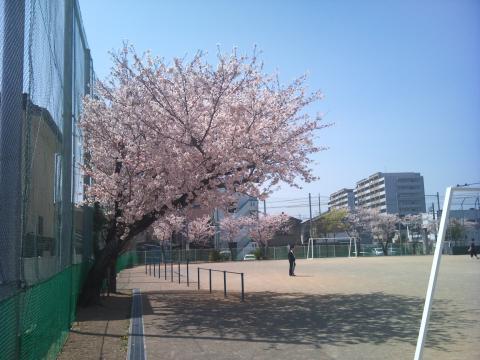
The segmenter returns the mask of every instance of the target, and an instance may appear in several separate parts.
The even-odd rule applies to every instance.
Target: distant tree
[[[325,235],[323,237],[328,237],[331,233],[335,238],[335,233],[340,232],[345,232],[347,227],[344,220],[348,212],[346,209],[334,209],[336,210],[331,210],[321,215],[318,220],[315,221],[316,233]]]
[[[210,216],[204,216],[202,217],[198,217],[193,220],[188,222],[188,230],[185,226],[184,230],[189,242],[201,245],[206,246],[208,242],[215,233],[215,228],[212,223]]]
[[[384,255],[388,255],[387,249],[389,243],[391,243],[397,228],[397,223],[399,222],[399,218],[396,214],[381,213],[377,210],[369,210],[369,223],[371,232],[374,237],[381,246],[384,253]]]
[[[268,247],[269,240],[270,242],[276,234],[281,232],[283,233],[288,232],[291,225],[289,216],[283,213],[276,215],[266,215],[260,214],[258,218],[254,217],[250,217],[250,223],[248,229],[248,234],[251,239],[266,247]]]
[[[415,235],[420,235],[422,231],[423,223],[422,215],[420,214],[408,214],[400,218],[399,217],[400,222],[403,226],[408,227],[408,230],[411,235],[412,233],[412,239],[414,234]]]
[[[357,251],[360,251],[361,243],[361,234],[365,233],[370,232],[370,228],[371,210],[361,207],[357,207],[354,209],[346,212],[344,217],[342,221],[344,225],[344,230],[348,235],[350,237],[355,239],[357,247]]]
[[[455,245],[459,245],[464,243],[464,239],[466,235],[466,231],[465,227],[459,220],[455,219],[453,219],[450,224],[448,228],[448,231],[450,235],[450,238],[454,241]]]
[[[222,239],[224,239],[231,243],[232,242],[236,241],[241,234],[246,235],[248,234],[248,227],[252,226],[254,219],[249,216],[240,216],[226,215],[219,223]]]

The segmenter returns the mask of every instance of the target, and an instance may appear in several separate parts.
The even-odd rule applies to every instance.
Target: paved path
[[[181,268],[181,285],[176,272],[173,284],[168,273],[167,281],[146,275],[144,266],[120,273],[119,286],[125,289],[139,287],[144,295],[144,319],[148,359],[358,359],[413,359],[432,257],[376,257],[355,259],[344,258],[305,260],[297,261],[297,277],[288,277],[288,261],[263,261],[205,264],[200,266],[245,273],[246,302],[240,302],[240,283],[238,278],[228,277],[228,299],[223,299],[223,273],[212,279],[214,294],[209,294],[206,273],[201,275],[201,291],[197,290],[195,265],[190,265],[190,287],[186,287],[186,270]],[[444,360],[449,359],[467,360],[480,358],[480,305],[478,283],[480,271],[480,260],[472,260],[464,256],[445,256],[442,260],[424,359]]]

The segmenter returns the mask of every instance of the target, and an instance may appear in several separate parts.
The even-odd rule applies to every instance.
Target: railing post
[[[149,274],[151,277],[151,262],[149,258]]]
[[[161,256],[159,253],[158,266],[158,277],[160,280],[161,274]]]
[[[180,268],[180,260],[178,263],[178,281],[179,285],[181,283]]]
[[[197,267],[197,285],[199,291],[200,289],[200,269],[201,268]]]
[[[171,261],[171,282],[173,282],[173,258]]]
[[[244,299],[244,273],[241,273],[241,300],[243,303]]]
[[[226,271],[223,271],[224,275],[224,296],[226,299],[227,295],[226,282]]]
[[[153,276],[156,277],[156,265],[154,260],[153,263]]]
[[[212,271],[213,270],[209,269],[209,290],[211,294],[212,290],[212,279],[211,275]]]
[[[144,251],[144,256],[145,270],[145,274],[147,274],[147,262],[146,258],[147,260],[146,255],[146,251]]]
[[[167,260],[165,257],[164,262],[164,275],[166,281],[167,279]]]
[[[187,265],[186,263],[187,267],[187,287],[189,287],[189,261],[187,258]]]

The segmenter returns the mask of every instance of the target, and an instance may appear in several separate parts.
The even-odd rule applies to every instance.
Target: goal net
[[[338,250],[337,247],[343,247],[348,246],[348,257],[357,256],[357,243],[353,237],[322,237],[318,238],[309,238],[308,241],[306,259],[313,259],[315,256],[315,247],[317,247],[317,257],[321,257],[321,249],[320,245],[326,245],[332,247],[332,256],[335,257]]]

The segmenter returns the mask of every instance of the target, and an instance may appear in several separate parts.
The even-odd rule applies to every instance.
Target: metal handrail
[[[229,273],[236,274],[241,276],[241,301],[244,302],[244,273],[235,272],[231,271],[219,270],[206,268],[198,267],[197,270],[197,282],[198,290],[200,290],[200,270],[208,270],[209,272],[209,292],[212,293],[212,275],[211,277],[212,272],[223,272],[224,276],[224,296],[226,299],[227,295],[227,273]]]

